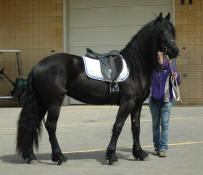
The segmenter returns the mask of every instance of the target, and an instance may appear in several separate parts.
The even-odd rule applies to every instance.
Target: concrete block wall
[[[26,77],[31,68],[42,58],[51,54],[59,52],[63,52],[63,0],[0,0],[0,49],[18,49],[22,51],[21,54],[23,73],[24,71],[24,77]],[[3,53],[5,54],[0,54],[0,68],[5,66],[5,72],[13,81],[18,74],[15,54],[7,54]],[[6,95],[13,87],[5,80],[0,80],[0,96]],[[6,102],[0,101],[0,104]],[[10,101],[6,103],[12,103]]]
[[[175,25],[177,33],[176,34],[177,38],[176,39],[180,49],[180,55],[177,60],[177,67],[182,77],[182,81],[180,87],[180,89],[183,101],[183,104],[194,104],[203,105],[203,1],[199,0],[193,0],[191,5],[189,4],[189,0],[185,0],[185,4],[181,4],[181,0],[175,0]]]

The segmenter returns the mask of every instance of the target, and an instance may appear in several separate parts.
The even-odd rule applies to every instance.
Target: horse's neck
[[[151,78],[152,73],[153,71],[153,67],[152,62],[149,61],[153,59],[148,58],[153,56],[153,54],[148,52],[151,50],[147,48],[145,51],[144,47],[145,43],[141,43],[143,44],[141,45],[140,46],[138,41],[135,46],[134,44],[134,48],[130,48],[134,51],[133,55],[132,53],[129,53],[128,48],[122,49],[124,50],[120,53],[123,54],[121,53],[125,54],[123,55],[124,57],[127,61],[131,70],[131,72],[135,72],[136,75],[135,76],[138,74],[141,74],[147,78]],[[146,43],[147,46],[150,43]]]

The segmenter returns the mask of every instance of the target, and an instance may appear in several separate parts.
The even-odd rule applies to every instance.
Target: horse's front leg
[[[144,160],[148,155],[147,153],[142,150],[140,143],[140,137],[139,139],[140,133],[140,117],[142,106],[142,104],[138,104],[140,105],[136,105],[131,113],[131,126],[133,138],[133,147],[132,152],[134,156],[136,159],[137,160]]]
[[[107,164],[112,165],[118,160],[116,153],[116,149],[117,141],[122,129],[125,122],[132,109],[134,105],[134,101],[127,101],[129,102],[125,102],[120,105],[116,118],[116,120],[113,127],[111,140],[108,147],[106,152],[106,156]]]

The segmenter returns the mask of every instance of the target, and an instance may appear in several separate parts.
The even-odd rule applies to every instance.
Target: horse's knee
[[[46,121],[45,126],[48,132],[54,131],[55,133],[56,129],[56,123],[58,122],[54,122]]]
[[[140,122],[136,122],[136,120],[132,120],[131,123],[132,130],[133,129],[139,129],[140,127]]]

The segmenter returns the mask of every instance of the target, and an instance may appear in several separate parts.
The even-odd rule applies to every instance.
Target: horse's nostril
[[[177,54],[179,54],[179,48],[177,48]]]
[[[177,47],[176,50],[175,48],[173,52],[174,54],[174,55],[178,56],[179,54],[179,49]]]

